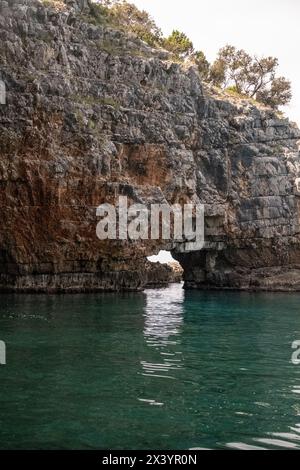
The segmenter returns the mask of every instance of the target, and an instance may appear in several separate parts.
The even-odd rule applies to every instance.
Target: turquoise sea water
[[[215,448],[300,448],[300,367],[291,363],[292,342],[300,339],[300,294],[286,294],[211,292],[185,292],[179,284],[165,289],[148,290],[143,293],[51,296],[33,295],[0,295],[0,339],[6,343],[7,365],[0,365],[0,449],[166,449]]]

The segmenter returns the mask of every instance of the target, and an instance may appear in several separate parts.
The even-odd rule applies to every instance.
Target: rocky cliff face
[[[0,289],[63,290],[113,290],[142,288],[147,282],[145,258],[163,249],[174,249],[174,254],[184,267],[186,287],[300,289],[300,238],[299,234],[300,186],[299,129],[286,119],[279,119],[275,113],[244,100],[227,97],[203,88],[194,68],[170,62],[166,52],[152,49],[134,37],[98,24],[94,24],[87,1],[41,2],[37,0],[0,0],[0,71],[7,90],[7,104],[0,107],[0,214]],[[103,202],[115,202],[119,195],[126,195],[131,202],[152,203],[200,202],[205,204],[206,246],[200,252],[178,253],[175,246],[159,241],[136,242],[100,241],[96,236],[96,207]]]
[[[147,267],[147,282],[146,287],[149,288],[164,287],[172,283],[178,283],[182,282],[183,271],[179,263],[175,262],[163,264],[159,262],[148,262]]]

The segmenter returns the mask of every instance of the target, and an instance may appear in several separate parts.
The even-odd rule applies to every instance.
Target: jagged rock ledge
[[[147,265],[147,273],[146,271],[147,279],[146,288],[161,287],[165,287],[173,283],[178,283],[182,282],[183,278],[183,270],[178,262],[165,263],[155,262],[157,263],[149,262]]]

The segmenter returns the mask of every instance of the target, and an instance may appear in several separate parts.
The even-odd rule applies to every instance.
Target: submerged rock
[[[277,116],[275,112],[246,100],[229,97],[216,90],[204,89],[195,69],[172,63],[165,51],[154,50],[136,38],[93,21],[88,1],[41,2],[37,0],[0,1],[0,77],[6,84],[6,105],[0,105],[0,289],[5,290],[40,290],[45,291],[142,289],[146,283],[146,258],[162,249],[171,249],[184,268],[185,287],[190,288],[219,288],[287,290],[300,290],[300,239],[299,235],[300,187],[299,128],[287,120]],[[172,244],[161,241],[100,241],[96,236],[96,207],[103,202],[115,203],[121,194],[134,203],[167,203],[198,202],[205,204],[206,244],[200,252],[182,253]]]

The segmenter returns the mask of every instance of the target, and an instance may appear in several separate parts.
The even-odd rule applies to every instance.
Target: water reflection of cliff
[[[149,347],[155,349],[158,354],[158,361],[141,360],[141,364],[143,369],[143,375],[153,377],[175,379],[175,371],[182,368],[181,331],[183,324],[183,312],[184,290],[180,288],[177,283],[166,289],[156,290],[150,289],[146,291],[146,303],[144,317],[145,317],[144,336],[146,342]]]

